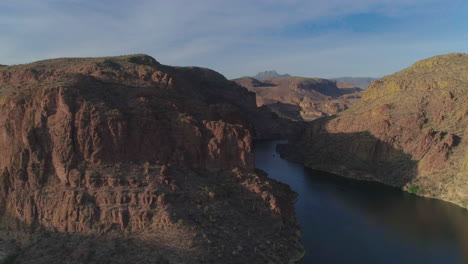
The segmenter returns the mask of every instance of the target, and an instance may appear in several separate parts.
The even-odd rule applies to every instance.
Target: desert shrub
[[[421,191],[419,186],[413,185],[411,186],[409,186],[408,190],[410,193],[417,194]]]

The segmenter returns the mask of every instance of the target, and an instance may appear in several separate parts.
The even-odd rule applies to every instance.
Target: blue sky
[[[232,1],[210,0],[174,0],[160,1],[138,0],[129,1],[119,0],[1,0],[0,5],[0,64],[17,64],[55,57],[76,57],[107,56],[137,53],[146,53],[164,64],[183,66],[200,66],[214,69],[231,78],[254,74],[259,71],[270,70],[301,76],[316,77],[364,76],[379,77],[393,73],[411,65],[415,61],[436,55],[454,52],[468,52],[468,2],[461,0],[280,0],[242,0]]]

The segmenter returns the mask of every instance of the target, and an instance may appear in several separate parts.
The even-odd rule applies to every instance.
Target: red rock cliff
[[[202,224],[210,233],[224,210],[234,210],[230,203],[234,197],[243,203],[238,208],[259,207],[256,213],[246,216],[248,209],[231,214],[232,219],[246,219],[246,223],[255,222],[262,215],[270,224],[284,226],[286,232],[295,232],[297,225],[292,209],[295,194],[275,181],[265,189],[265,175],[252,182],[246,175],[255,174],[251,141],[253,127],[242,110],[256,111],[254,95],[215,72],[199,68],[177,68],[162,65],[149,56],[137,55],[108,58],[82,59],[57,59],[10,67],[1,67],[0,72],[0,203],[3,221],[8,228],[35,230],[42,228],[51,232],[86,233],[130,232],[145,231],[155,244],[177,245],[176,237],[186,244],[184,253],[179,250],[157,247],[162,256],[169,254],[180,254],[180,264],[192,254],[214,255],[207,243],[217,239],[225,240],[223,248],[237,247],[234,237],[197,233],[192,229]],[[26,263],[39,248],[32,247],[19,258]],[[292,244],[300,250],[297,238],[288,234],[284,239],[292,239]],[[253,232],[260,227],[240,226],[242,230]],[[194,243],[199,243],[198,251],[187,246]],[[251,260],[260,256],[249,249]],[[240,243],[251,239],[240,237]],[[226,204],[226,209],[219,209],[221,204]],[[190,239],[188,233],[200,239]]]

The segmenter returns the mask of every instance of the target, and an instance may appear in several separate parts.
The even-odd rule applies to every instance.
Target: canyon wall
[[[309,167],[357,179],[377,181],[404,189],[419,195],[437,198],[452,202],[464,207],[468,207],[468,54],[449,54],[420,61],[407,69],[373,82],[364,94],[361,101],[338,115],[313,121],[301,138],[287,146],[280,146],[283,155],[302,162]]]

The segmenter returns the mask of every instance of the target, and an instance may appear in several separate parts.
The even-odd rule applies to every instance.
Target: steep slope
[[[266,71],[257,73],[253,78],[261,81],[264,80],[275,78],[279,78],[290,77],[290,75],[288,74],[279,74],[275,71],[273,70],[271,71]]]
[[[404,70],[374,82],[365,93],[361,101],[335,118],[326,118],[314,121],[310,126],[302,139],[288,147],[284,146],[280,148],[284,155],[297,160],[302,159],[306,166],[335,173],[352,178],[378,181],[404,189],[424,196],[433,197],[453,202],[464,207],[468,207],[468,54],[449,54],[423,60]],[[297,148],[304,145],[302,156],[297,154]]]
[[[254,170],[252,147],[252,133],[260,134],[246,115],[261,116],[267,113],[256,107],[254,94],[208,69],[171,67],[162,65],[146,54],[107,58],[57,59],[10,67],[1,67],[0,72],[0,233],[2,239],[15,239],[22,249],[15,253],[17,263],[188,263],[224,262],[233,263],[289,262],[299,258],[303,252],[293,206],[296,194],[287,186],[270,179],[261,171]]]
[[[233,80],[238,84],[243,86],[257,94],[257,105],[261,106],[265,105],[280,116],[294,120],[313,120],[325,116],[333,115],[346,109],[361,96],[360,91],[355,87],[353,88],[347,87],[343,89],[339,89],[336,82],[324,79],[314,78],[292,77],[270,79],[262,82],[255,79],[247,77]]]

